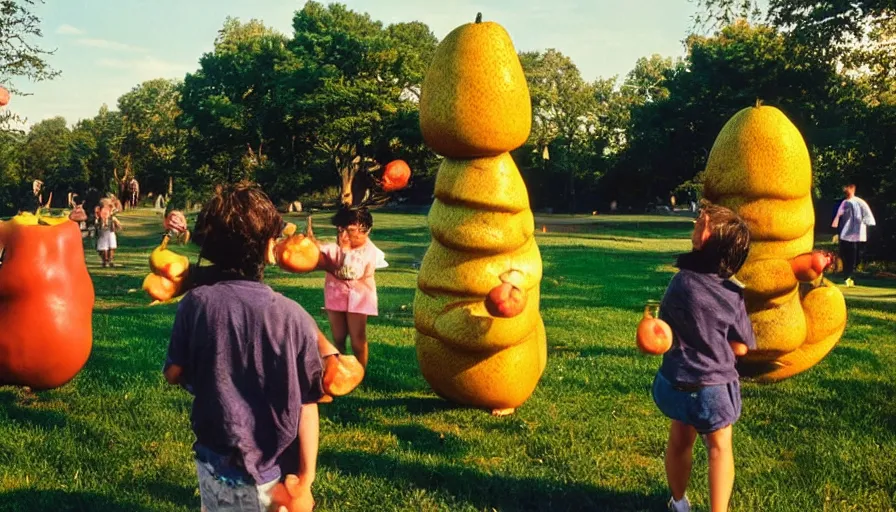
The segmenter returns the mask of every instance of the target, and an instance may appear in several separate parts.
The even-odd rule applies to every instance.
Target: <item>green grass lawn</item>
[[[412,310],[416,270],[430,240],[423,215],[376,213],[372,239],[385,251],[391,266],[377,273],[381,316],[370,320],[371,360],[367,380],[356,392],[321,407],[321,441],[316,496],[321,511],[663,510],[668,494],[662,465],[668,421],[655,408],[648,389],[661,359],[638,354],[633,335],[645,301],[660,298],[673,272],[674,255],[689,248],[690,219],[680,217],[598,216],[588,225],[547,224],[547,233],[536,235],[545,264],[541,307],[548,333],[549,355],[546,371],[532,398],[510,417],[496,418],[483,411],[455,407],[434,396],[419,373],[415,354]],[[191,452],[190,395],[165,383],[160,372],[176,305],[147,307],[149,300],[139,289],[161,230],[161,215],[146,210],[124,215],[118,260],[125,268],[103,269],[91,247],[86,258],[96,286],[93,353],[82,373],[61,389],[29,395],[16,388],[0,388],[0,511],[186,511],[200,508]],[[896,282],[859,280],[860,287],[848,289],[849,325],[842,341],[826,359],[806,373],[773,386],[743,385],[744,415],[735,428],[736,482],[731,509],[744,511],[893,510],[896,499]],[[266,279],[276,289],[301,303],[328,330],[322,308],[322,273],[296,277],[271,268]],[[707,510],[706,455],[698,445],[690,497],[699,510]],[[322,214],[315,231],[323,239],[335,235]],[[195,260],[195,246],[175,247]]]

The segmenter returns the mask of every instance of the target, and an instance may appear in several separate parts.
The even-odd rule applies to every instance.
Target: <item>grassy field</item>
[[[678,217],[599,217],[587,225],[552,224],[540,218],[537,239],[543,255],[542,310],[548,334],[549,354],[547,369],[533,397],[512,416],[497,419],[482,411],[454,407],[433,395],[416,367],[412,310],[417,267],[430,240],[423,215],[378,213],[372,239],[385,251],[391,266],[377,273],[381,315],[370,320],[371,360],[368,378],[359,390],[322,407],[321,444],[316,495],[321,511],[663,510],[667,496],[662,460],[668,422],[653,405],[648,388],[661,359],[639,355],[634,346],[634,331],[646,299],[659,299],[673,272],[673,255],[689,248],[690,219]],[[0,388],[0,511],[186,511],[200,508],[191,452],[190,396],[165,384],[160,371],[176,306],[147,307],[148,299],[138,290],[161,229],[161,216],[148,210],[122,216],[126,230],[120,237],[119,269],[102,268],[92,247],[86,256],[96,287],[94,350],[87,365],[73,382],[57,390],[31,395],[14,388]],[[848,295],[849,325],[843,340],[823,362],[805,374],[772,386],[743,385],[744,415],[735,428],[736,480],[732,511],[894,510],[896,499],[896,288],[895,282],[862,280],[859,287],[843,290]],[[295,276],[272,269],[266,281],[310,311],[327,331],[321,310],[323,275]],[[708,509],[705,450],[699,446],[690,496],[699,511]],[[322,215],[315,233],[326,239],[335,234]],[[195,257],[194,246],[176,249]]]

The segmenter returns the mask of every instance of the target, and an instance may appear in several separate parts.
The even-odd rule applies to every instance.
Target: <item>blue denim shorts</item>
[[[653,400],[664,415],[670,418],[692,426],[701,434],[711,433],[733,424],[738,420],[741,414],[742,406],[739,381],[734,381],[726,384],[706,386],[699,389],[683,390],[678,389],[658,371],[652,386]]]
[[[257,485],[239,477],[232,477],[216,474],[214,467],[209,463],[196,459],[196,463],[202,509],[206,512],[267,512],[272,500],[272,492],[279,480],[275,480],[261,485]]]

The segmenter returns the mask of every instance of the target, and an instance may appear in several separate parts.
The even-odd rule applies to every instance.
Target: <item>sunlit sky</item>
[[[272,0],[48,0],[34,8],[42,20],[42,47],[57,50],[47,60],[63,74],[50,82],[31,83],[20,79],[15,85],[34,95],[14,97],[8,108],[27,118],[27,125],[61,114],[70,124],[95,115],[104,102],[114,110],[118,97],[143,81],[159,77],[180,78],[198,67],[198,59],[212,48],[213,42],[227,15],[246,21],[255,18],[291,36],[293,13],[304,5],[304,1]],[[425,22],[439,39],[460,24],[471,22],[479,11],[485,20],[499,22],[508,30],[518,51],[554,48],[571,57],[586,80],[627,74],[638,58],[656,53],[666,56],[683,56],[683,41],[693,23],[694,3],[690,0],[497,0],[488,1],[342,0],[351,9],[367,13],[386,24],[417,20]]]

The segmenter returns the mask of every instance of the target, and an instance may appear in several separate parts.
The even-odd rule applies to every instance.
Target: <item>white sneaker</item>
[[[685,494],[681,500],[677,501],[674,500],[674,497],[670,497],[668,505],[668,510],[672,512],[690,512],[691,508],[689,500]]]

